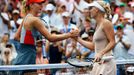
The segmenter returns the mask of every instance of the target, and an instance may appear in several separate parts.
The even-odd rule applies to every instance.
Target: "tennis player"
[[[38,32],[39,32],[47,39],[52,42],[55,41],[57,41],[65,39],[72,37],[74,37],[78,36],[79,33],[78,30],[75,29],[71,31],[68,33],[58,35],[54,34],[56,35],[51,35],[45,27],[44,23],[38,18],[38,16],[41,12],[43,5],[43,3],[46,1],[44,0],[23,0],[24,12],[25,10],[26,16],[25,15],[24,19],[21,25],[16,33],[15,38],[17,40],[21,39],[20,40],[20,44],[21,43],[20,47],[18,51],[18,55],[16,59],[13,63],[15,65],[22,65],[35,64],[36,54],[36,46],[35,48],[36,42],[35,44],[37,36]],[[22,75],[27,72],[29,71],[21,71],[20,74]],[[17,74],[13,74],[11,75],[15,75]],[[13,73],[15,73],[14,71]]]
[[[101,64],[97,62],[100,62],[102,57],[107,56],[112,56],[112,50],[115,45],[115,39],[113,27],[112,23],[106,18],[106,15],[109,16],[111,11],[110,6],[109,4],[103,1],[95,1],[90,4],[89,3],[90,13],[91,17],[95,19],[97,24],[95,33],[94,34],[93,38],[93,42],[88,42],[84,41],[80,38],[78,38],[78,42],[79,42],[83,45],[91,50],[95,50],[95,60],[94,60],[95,62],[92,70],[91,75],[116,75],[116,64],[114,59],[112,59],[106,62],[101,63]]]

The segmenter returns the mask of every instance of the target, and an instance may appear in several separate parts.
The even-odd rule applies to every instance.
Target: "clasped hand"
[[[74,38],[79,36],[79,31],[76,27],[74,30],[73,28],[70,32],[71,36],[69,37]]]

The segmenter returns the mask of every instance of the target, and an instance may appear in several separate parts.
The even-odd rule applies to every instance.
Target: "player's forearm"
[[[51,37],[47,39],[50,39],[48,40],[52,42],[59,41],[66,39],[72,36],[71,35],[70,33],[66,33],[64,34],[56,35],[54,34],[49,36]]]
[[[114,47],[115,46],[115,42],[113,42],[115,41],[111,42],[102,50],[100,52],[102,55],[106,54],[106,53],[111,51]]]
[[[94,50],[94,44],[91,42],[82,40],[79,36],[78,41],[79,43],[91,50]]]

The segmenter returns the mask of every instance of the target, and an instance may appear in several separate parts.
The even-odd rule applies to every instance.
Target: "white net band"
[[[31,65],[4,65],[0,66],[0,71],[5,70],[29,70],[32,69],[30,70],[37,69],[49,69],[62,68],[73,68],[73,66],[72,66],[67,63],[63,63],[61,64],[45,64]],[[117,60],[116,63],[119,64],[134,64],[134,59],[131,59],[127,60]]]

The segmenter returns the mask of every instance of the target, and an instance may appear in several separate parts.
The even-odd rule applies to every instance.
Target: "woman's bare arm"
[[[114,48],[115,44],[115,36],[112,23],[109,21],[107,21],[103,23],[103,29],[109,42],[106,47],[102,50],[101,51],[102,55],[103,55],[108,52],[112,50]]]
[[[86,41],[82,40],[79,36],[78,38],[78,42],[89,49],[93,51],[94,50],[94,46],[93,42]]]
[[[78,35],[78,31],[74,31],[73,29],[73,33],[67,33],[58,35],[54,34],[51,35],[46,28],[40,19],[34,17],[33,20],[33,22],[32,22],[35,28],[45,37],[51,42],[58,41],[66,39],[70,37],[73,37]]]

